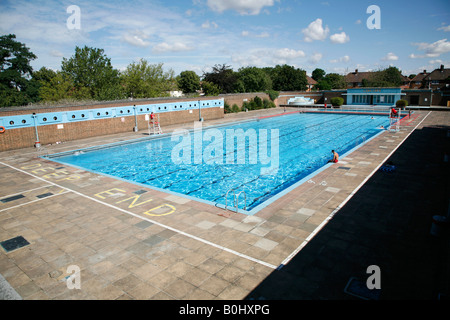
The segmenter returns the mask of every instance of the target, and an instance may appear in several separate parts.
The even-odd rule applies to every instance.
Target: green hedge
[[[407,100],[401,99],[397,101],[396,102],[396,107],[399,108],[404,108],[409,105],[408,104]]]
[[[333,97],[335,98],[331,98],[330,103],[331,101],[332,106],[337,107],[339,107],[343,105],[344,103],[344,99],[341,97]]]

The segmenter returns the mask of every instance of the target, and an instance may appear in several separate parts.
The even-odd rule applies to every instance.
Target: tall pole
[[[35,133],[36,137],[35,146],[36,148],[40,148],[41,146],[39,139],[37,125],[36,121],[36,117],[37,117],[35,113],[33,113],[32,116],[34,120]]]
[[[138,128],[137,115],[137,109],[135,104],[133,107],[134,108],[135,118],[135,126],[133,131],[136,132],[138,132]]]
[[[199,105],[199,121],[202,122],[201,111],[201,107],[200,100],[198,101]]]

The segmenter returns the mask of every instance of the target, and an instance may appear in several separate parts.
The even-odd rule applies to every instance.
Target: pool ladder
[[[233,199],[235,211],[237,214],[238,210],[239,200],[239,197],[243,192],[244,196],[244,210],[246,210],[246,195],[245,191],[241,191],[238,193],[233,189],[231,189],[227,191],[226,196],[225,210],[228,210],[228,196],[229,192],[233,191]]]

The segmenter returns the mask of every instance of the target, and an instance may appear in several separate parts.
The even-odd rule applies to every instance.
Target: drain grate
[[[354,277],[351,277],[344,290],[345,293],[349,294],[362,299],[367,300],[379,300],[381,292],[381,290],[379,289],[368,289],[368,288],[365,282],[361,280]]]
[[[137,194],[138,195],[148,192],[145,190],[138,190],[133,192],[133,193]]]
[[[16,236],[18,237],[13,238],[0,242],[0,244],[4,249],[7,253],[8,252],[21,248],[30,244],[26,239],[21,236]]]
[[[43,198],[53,195],[53,193],[48,192],[50,193],[46,193],[39,195],[37,195],[37,198]]]
[[[18,195],[17,195],[6,198],[0,200],[1,202],[5,203],[16,200],[26,197],[24,195],[20,194]]]

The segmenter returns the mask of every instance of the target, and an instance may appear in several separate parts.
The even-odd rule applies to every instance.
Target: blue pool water
[[[174,139],[169,135],[154,139],[150,139],[99,148],[82,150],[49,156],[52,160],[120,178],[220,205],[225,205],[226,201],[225,196],[228,190],[245,191],[246,199],[246,210],[252,209],[324,166],[332,158],[331,149],[335,150],[342,155],[380,132],[380,126],[389,127],[389,120],[387,116],[371,115],[297,113],[239,123],[222,127],[215,127],[212,132],[207,128],[203,128],[202,135],[195,137],[193,132],[186,132]],[[250,136],[255,133],[258,140],[245,139],[245,146],[226,134],[230,132],[239,133],[238,129]],[[233,202],[233,191],[228,194],[228,206]],[[245,208],[244,198],[240,195],[239,208]],[[199,150],[199,140],[202,141],[203,158],[198,159],[202,154]],[[250,156],[257,154],[256,161]],[[209,138],[213,132],[215,138]],[[222,134],[223,140],[218,139]]]

